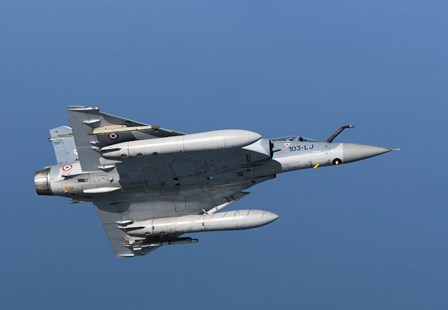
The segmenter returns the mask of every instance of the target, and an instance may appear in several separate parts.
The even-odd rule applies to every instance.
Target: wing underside
[[[176,203],[179,199],[174,196],[167,198],[140,198],[116,195],[111,199],[98,199],[93,201],[107,236],[116,255],[120,258],[124,258],[144,255],[156,249],[162,245],[185,243],[191,243],[197,240],[186,237],[180,238],[180,235],[176,235],[164,234],[160,236],[152,236],[145,239],[131,237],[118,227],[123,223],[166,217],[182,216],[188,214],[200,214],[206,212],[216,212],[247,195],[249,193],[243,192],[231,193],[229,188],[229,191],[223,191],[221,195],[197,195],[188,199],[187,203],[191,208],[182,212],[175,211],[180,208]]]
[[[275,177],[272,173],[272,167],[265,167],[255,174],[253,167],[258,167],[260,160],[265,159],[265,155],[242,148],[233,148],[221,150],[189,152],[178,152],[171,154],[141,157],[110,161],[101,157],[100,148],[122,142],[147,139],[153,139],[183,135],[183,133],[141,123],[100,112],[98,108],[75,106],[68,106],[68,112],[72,127],[73,136],[79,160],[83,173],[95,175],[100,185],[104,180],[117,185],[115,192],[106,191],[109,187],[84,190],[83,200],[93,202],[114,251],[118,257],[129,257],[145,255],[163,245],[194,242],[191,238],[181,237],[182,231],[172,234],[162,232],[158,235],[132,237],[124,231],[131,232],[125,226],[133,223],[156,219],[161,219],[217,212],[248,194],[242,190]],[[80,179],[81,185],[86,179]]]

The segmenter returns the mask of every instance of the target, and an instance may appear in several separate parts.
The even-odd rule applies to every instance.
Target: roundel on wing
[[[108,133],[108,138],[111,140],[117,140],[119,137],[118,133],[110,133],[109,135]]]

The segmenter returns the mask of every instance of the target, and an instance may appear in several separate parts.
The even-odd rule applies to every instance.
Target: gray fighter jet
[[[294,170],[344,164],[368,158],[388,152],[393,149],[374,146],[332,142],[342,131],[353,126],[343,126],[325,141],[321,142],[299,136],[271,139],[262,138],[258,133],[245,130],[222,130],[187,134],[137,122],[100,112],[98,108],[79,106],[68,106],[68,113],[72,128],[64,126],[50,130],[50,140],[53,144],[58,164],[35,172],[34,181],[36,192],[40,195],[51,195],[69,197],[73,203],[86,201],[94,204],[109,239],[117,257],[127,257],[142,256],[163,245],[193,243],[199,240],[183,236],[187,233],[210,231],[248,229],[268,224],[277,219],[277,215],[268,211],[254,210],[221,211],[226,207],[248,194],[245,190],[259,183],[275,178],[277,174]]]

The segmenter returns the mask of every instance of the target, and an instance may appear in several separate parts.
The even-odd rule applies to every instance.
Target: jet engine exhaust
[[[50,184],[50,168],[45,168],[47,169],[40,170],[35,172],[34,178],[34,182],[36,193],[39,195],[53,195]]]

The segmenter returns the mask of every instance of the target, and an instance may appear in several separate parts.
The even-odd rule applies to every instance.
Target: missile
[[[236,210],[238,211],[220,212],[211,214],[193,215],[189,215],[177,217],[161,218],[130,223],[129,221],[123,221],[117,222],[117,227],[131,236],[138,237],[147,237],[152,235],[169,234],[180,234],[194,232],[212,231],[235,230],[249,229],[265,225],[270,223],[277,219],[278,215],[267,211],[257,210]]]
[[[243,147],[251,144],[261,139],[261,135],[252,131],[242,130],[220,130],[187,135],[162,138],[158,138],[132,141],[119,143],[104,147],[100,149],[102,156],[106,158],[117,158],[136,157],[152,155],[173,153],[182,152],[207,151]]]

